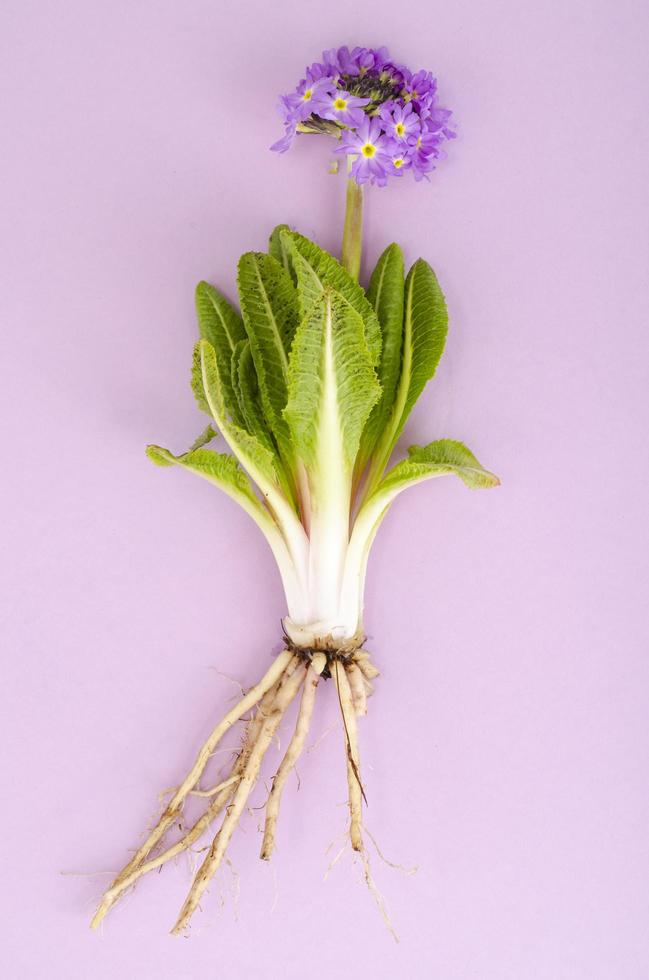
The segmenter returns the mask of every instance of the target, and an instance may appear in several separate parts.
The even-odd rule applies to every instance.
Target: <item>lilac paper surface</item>
[[[3,151],[2,211],[3,639],[2,975],[20,978],[358,977],[505,980],[645,980],[649,973],[648,905],[647,414],[647,6],[638,2],[468,2],[392,5],[147,2],[4,2],[0,29]],[[188,389],[195,282],[206,277],[233,294],[236,258],[284,220],[336,251],[342,227],[344,179],[326,175],[331,149],[323,139],[302,139],[281,159],[266,149],[282,132],[273,101],[326,46],[388,43],[395,57],[438,73],[442,100],[456,111],[460,137],[428,187],[407,180],[368,194],[365,272],[389,240],[435,264],[452,315],[447,354],[408,428],[409,441],[459,437],[503,478],[499,491],[471,493],[451,479],[420,486],[399,500],[376,541],[368,579],[366,623],[381,676],[361,733],[369,828],[389,860],[420,869],[411,877],[372,860],[401,944],[393,944],[348,853],[322,878],[344,835],[346,789],[341,731],[336,727],[304,758],[286,793],[273,866],[258,862],[257,810],[236,835],[231,859],[240,881],[225,867],[184,942],[166,935],[191,880],[186,862],[145,879],[95,936],[86,925],[105,878],[68,874],[117,870],[157,809],[156,795],[186,772],[194,749],[237,689],[222,673],[249,685],[270,660],[284,610],[278,575],[256,528],[228,499],[185,473],[155,469],[143,456],[149,440],[183,450],[204,425]],[[331,688],[322,691],[312,742],[338,722]]]

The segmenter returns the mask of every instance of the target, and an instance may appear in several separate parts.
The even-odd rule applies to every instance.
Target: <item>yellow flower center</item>
[[[404,162],[404,158],[397,158],[393,161],[395,168],[399,169],[403,166]]]
[[[397,135],[397,136],[401,137],[404,135],[405,131],[405,127],[403,123],[397,123],[395,127],[395,131]]]
[[[312,97],[313,93],[312,89],[307,89],[304,93],[302,97],[304,102],[305,101],[309,101]]]
[[[375,155],[376,151],[376,147],[372,144],[368,142],[363,146],[361,151],[363,156],[367,158],[371,158]]]
[[[342,111],[346,109],[347,105],[347,100],[341,98],[337,98],[334,103],[334,109],[338,111]]]
[[[421,137],[418,137],[416,145],[417,150],[418,149],[421,147],[422,141]]]

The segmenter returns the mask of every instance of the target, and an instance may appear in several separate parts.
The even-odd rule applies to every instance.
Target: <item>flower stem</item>
[[[360,271],[362,244],[362,222],[363,200],[363,188],[352,178],[348,176],[346,196],[346,207],[342,247],[342,265],[353,278],[358,280]],[[351,168],[353,157],[348,156],[348,172]]]

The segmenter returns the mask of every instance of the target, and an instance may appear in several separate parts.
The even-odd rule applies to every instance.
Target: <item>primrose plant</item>
[[[406,488],[438,476],[455,475],[469,488],[491,488],[499,483],[461,442],[444,439],[409,448],[407,457],[390,466],[391,457],[413,406],[435,371],[446,343],[447,315],[443,294],[431,266],[419,258],[405,275],[400,246],[391,243],[381,255],[365,290],[359,283],[363,190],[365,184],[381,186],[410,172],[417,181],[429,176],[452,133],[449,110],[437,106],[437,85],[430,71],[414,72],[389,60],[387,49],[343,48],[325,52],[293,92],[279,100],[286,134],[272,149],[288,150],[296,134],[327,134],[336,140],[336,151],[347,157],[347,199],[341,262],[284,224],[271,233],[267,252],[249,252],[241,257],[237,271],[240,312],[214,287],[202,281],[195,292],[200,336],[194,352],[192,386],[199,408],[210,416],[210,424],[187,452],[178,455],[153,444],[146,449],[151,461],[164,467],[176,465],[209,481],[236,501],[255,522],[274,553],[288,604],[281,651],[260,681],[226,714],[202,745],[187,776],[173,792],[158,821],[104,894],[92,923],[95,928],[116,901],[144,875],[193,847],[220,817],[221,821],[201,863],[172,932],[183,932],[222,860],[286,709],[300,695],[295,730],[273,779],[267,802],[261,858],[271,858],[283,787],[305,744],[319,681],[332,678],[342,715],[349,807],[349,835],[352,848],[363,855],[363,797],[356,718],[363,715],[377,670],[364,646],[363,599],[366,567],[372,542],[392,502]],[[217,744],[234,723],[251,714],[240,749],[230,769],[210,786],[203,785]],[[204,800],[204,810],[188,828],[181,818],[190,796]],[[206,448],[219,434],[227,452]]]

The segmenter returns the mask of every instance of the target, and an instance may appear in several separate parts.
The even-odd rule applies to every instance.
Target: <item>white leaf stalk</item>
[[[210,415],[210,424],[188,451],[177,456],[160,446],[148,446],[150,460],[162,466],[176,465],[207,480],[239,504],[255,522],[272,550],[284,588],[287,612],[283,622],[285,647],[266,674],[215,727],[151,831],[103,896],[92,923],[96,928],[113,905],[144,875],[191,848],[218,818],[222,821],[196,875],[173,931],[184,931],[218,868],[260,773],[265,756],[290,703],[301,694],[296,728],[276,775],[268,802],[261,857],[267,861],[273,852],[282,789],[305,744],[320,679],[331,677],[340,707],[349,800],[349,839],[353,850],[363,852],[362,812],[365,796],[361,780],[357,719],[365,714],[372,681],[378,673],[366,650],[363,614],[365,576],[372,542],[393,501],[407,487],[438,476],[455,475],[469,488],[496,486],[498,482],[461,442],[444,439],[409,449],[407,457],[388,470],[389,462],[412,407],[437,368],[448,328],[444,299],[432,269],[420,258],[404,279],[403,257],[398,245],[390,245],[381,256],[366,291],[358,283],[361,247],[362,190],[349,180],[342,265],[316,245],[282,225],[271,234],[268,253],[247,253],[239,263],[240,314],[212,285],[199,283],[196,299],[201,336],[194,353],[192,385],[198,406]],[[253,710],[243,742],[229,773],[204,785],[210,759],[225,732]],[[203,813],[174,843],[167,840],[190,797],[207,800]],[[219,434],[228,452],[205,448]]]

